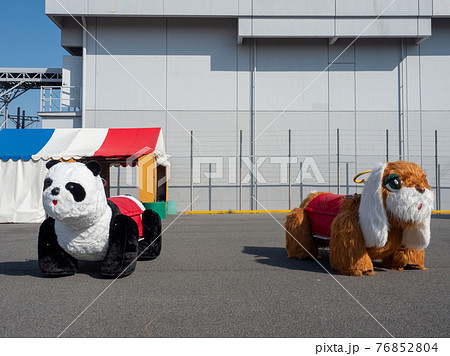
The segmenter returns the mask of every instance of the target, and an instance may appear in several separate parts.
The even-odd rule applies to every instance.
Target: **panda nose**
[[[415,187],[418,192],[422,194],[423,193],[425,192],[425,188],[417,186]]]
[[[55,196],[57,196],[59,194],[60,190],[60,189],[56,187],[57,188],[53,188],[51,191],[51,194]]]

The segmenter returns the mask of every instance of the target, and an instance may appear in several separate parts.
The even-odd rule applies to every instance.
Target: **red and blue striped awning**
[[[114,129],[90,128],[82,129],[28,129],[24,130],[12,129],[7,129],[0,131],[0,160],[37,160],[42,159],[47,160],[51,158],[56,159],[79,159],[87,157],[126,158],[132,156],[138,157],[150,153],[154,153],[161,157],[166,155],[161,128],[120,128]]]

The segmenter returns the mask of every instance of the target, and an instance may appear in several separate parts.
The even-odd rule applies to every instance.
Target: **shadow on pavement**
[[[48,276],[42,273],[39,268],[38,261],[36,260],[25,260],[27,261],[22,261],[0,262],[0,275],[19,276],[29,276],[41,278],[63,278],[61,277],[54,277]],[[84,274],[88,275],[93,278],[104,279],[100,274],[100,262],[93,262],[79,261],[78,274]]]
[[[243,253],[255,256],[255,261],[262,264],[293,270],[299,270],[312,272],[327,273],[317,262],[311,259],[304,260],[300,260],[287,258],[287,254],[285,248],[273,247],[244,246]],[[336,274],[331,268],[328,257],[328,250],[319,249],[319,262],[330,274]]]
[[[40,272],[37,260],[29,260],[25,261],[1,262],[0,265],[0,275],[21,276],[45,277],[46,276]]]

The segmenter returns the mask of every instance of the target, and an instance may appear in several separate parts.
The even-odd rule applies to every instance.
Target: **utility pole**
[[[18,107],[17,110],[17,116],[16,125],[16,129],[20,129],[20,107]]]
[[[25,114],[25,110],[23,110],[22,113],[22,123],[21,128],[24,129],[25,129],[25,120],[26,116]]]

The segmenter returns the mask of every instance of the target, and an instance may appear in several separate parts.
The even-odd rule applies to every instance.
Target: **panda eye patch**
[[[44,191],[49,187],[51,186],[53,182],[50,178],[46,178],[44,181],[44,185],[43,189]]]
[[[392,192],[400,190],[402,186],[402,184],[401,180],[399,176],[395,174],[391,174],[386,177],[384,181],[385,188]]]
[[[65,187],[73,196],[75,201],[78,202],[79,202],[83,201],[86,195],[86,193],[84,189],[80,184],[72,182],[70,182],[66,184]]]

